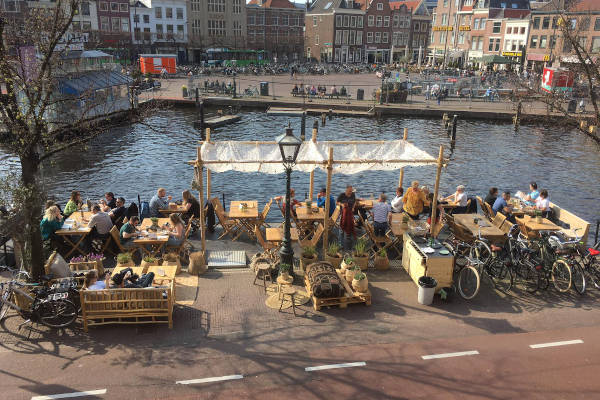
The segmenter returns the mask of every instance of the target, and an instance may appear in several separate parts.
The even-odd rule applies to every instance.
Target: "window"
[[[128,4],[124,3],[120,3],[119,8],[120,6],[120,12],[128,12]]]
[[[383,9],[383,2],[382,4],[381,2],[377,4],[377,9],[378,11],[382,11]]]
[[[111,12],[119,12],[119,3],[113,2],[110,3]]]
[[[83,21],[82,24],[82,29],[85,31],[90,31],[92,29],[91,22],[89,21]]]
[[[550,17],[544,17],[542,23],[542,29],[548,29],[550,26]]]
[[[81,27],[80,21],[72,21],[72,29],[76,31],[78,31],[82,28]]]
[[[448,0],[444,0],[443,3],[443,7],[448,7]]]
[[[173,25],[169,25],[171,24],[167,25],[166,24],[167,38],[169,38],[169,39],[173,37],[174,28]]]
[[[202,6],[201,8],[200,0],[191,0],[191,11],[193,11],[197,12],[202,11]],[[195,28],[197,29],[193,29],[193,31],[198,32],[199,32],[199,26]],[[195,22],[192,22],[192,26],[194,23]],[[194,20],[197,21],[199,20]],[[194,33],[197,34],[199,33]]]
[[[348,27],[349,25],[349,15],[344,15],[343,25],[344,27]]]
[[[88,16],[90,15],[90,6],[89,2],[85,1],[86,2],[82,2],[80,6],[81,11],[81,15]]]
[[[342,44],[344,45],[348,44],[348,38],[349,32],[348,30],[344,30],[343,32],[342,39]]]
[[[578,36],[577,39],[578,44],[582,47],[581,48],[585,50],[586,48],[587,41],[587,37],[583,36]]]
[[[111,30],[114,32],[119,32],[120,30],[121,22],[121,18],[120,18],[116,17],[118,18],[112,18],[111,21]]]
[[[515,51],[518,50],[517,47],[517,42],[516,40],[512,40],[511,45],[511,51]]]
[[[589,29],[590,25],[590,18],[588,17],[584,17],[581,21],[580,26],[580,30],[584,31]]]
[[[465,33],[464,31],[460,31],[458,35],[458,44],[464,44],[465,37]]]
[[[147,15],[143,15],[143,22],[147,24],[149,23],[149,15],[145,14]]]
[[[393,27],[398,27],[399,25],[399,15],[397,14],[396,13],[393,17]]]
[[[440,34],[440,44],[444,44],[446,42],[447,38],[447,33],[446,31],[442,31]]]
[[[157,39],[162,39],[163,37],[163,25],[161,24],[157,24],[156,27],[156,35]]]
[[[319,36],[317,33],[315,36],[315,45],[318,45],[319,43]]]
[[[549,38],[549,48],[554,49],[556,44],[556,37],[555,35],[551,35]]]
[[[129,24],[129,18],[125,17],[124,17],[122,18],[121,19],[121,31],[124,32],[128,32],[130,31]]]
[[[570,26],[572,30],[575,30],[576,28],[577,22],[578,21],[574,18],[570,20]]]
[[[435,25],[436,21],[437,14],[435,13],[433,13],[432,18],[432,24]]]
[[[479,28],[479,24],[480,20],[477,18],[475,18],[474,21],[473,28],[474,30],[478,30]]]
[[[600,18],[596,18],[595,20],[594,27],[594,31],[600,31]]]
[[[20,6],[18,1],[16,0],[5,0],[4,3],[4,11],[8,13],[9,12],[19,12],[20,10]]]
[[[495,44],[494,51],[499,51],[500,49],[500,39],[498,38],[496,39],[495,40]]]
[[[381,32],[375,32],[375,43],[381,43]]]
[[[483,37],[473,37],[472,40],[471,45],[471,49],[474,50],[482,50],[483,42]]]
[[[350,27],[356,27],[356,16],[351,16],[350,19]]]
[[[135,23],[139,23],[139,15],[135,14],[134,14],[133,18],[133,22]]]
[[[383,32],[382,39],[382,43],[388,43],[389,41],[389,33],[387,32]]]
[[[373,43],[373,32],[367,32],[367,43]]]
[[[250,14],[248,16],[248,20],[247,24],[250,25],[255,25],[255,16]]]
[[[505,40],[504,49],[506,51],[511,50],[509,49],[510,45],[510,40]]]
[[[313,16],[313,27],[316,27],[318,23],[318,19],[317,16]]]
[[[226,24],[224,20],[209,20],[208,23],[208,32],[209,36],[225,36],[226,28]]]
[[[512,27],[507,27],[506,32],[506,34],[511,34],[512,32]]]
[[[341,30],[337,30],[336,32],[335,39],[335,44],[340,46],[342,37],[342,32]]]
[[[363,43],[362,39],[363,33],[362,31],[357,31],[356,34],[356,45],[362,45]]]
[[[488,51],[498,51],[499,49],[500,43],[500,39],[498,38],[499,39],[490,38],[489,41]]]
[[[349,44],[351,45],[355,45],[356,43],[356,31],[354,30],[350,30],[349,33]]]
[[[341,15],[337,15],[336,18],[336,26],[338,27],[342,27],[343,23],[343,17]]]
[[[139,41],[140,39],[141,41],[141,32],[140,28],[134,28],[134,39]]]
[[[381,16],[377,16],[376,19],[376,26],[378,27],[382,27],[383,21],[383,17]]]
[[[103,31],[110,31],[109,20],[110,19],[106,16],[101,16],[100,19],[100,29]]]
[[[370,27],[374,26],[375,17],[373,15],[369,15],[368,18],[368,26]]]
[[[535,17],[533,20],[533,29],[539,29],[540,25],[540,17]]]
[[[558,19],[557,17],[553,17],[552,20],[552,28],[554,29],[558,28]]]
[[[526,34],[525,33],[526,28],[525,27],[521,27],[520,30],[520,34],[522,35]]]
[[[183,19],[183,8],[176,8],[176,18],[179,19]]]
[[[592,40],[591,45],[591,49],[589,50],[593,53],[597,53],[600,52],[600,37],[593,37]]]
[[[289,24],[289,16],[287,15],[282,15],[281,20],[281,25],[286,26]]]
[[[480,25],[480,29],[482,30],[486,28],[486,18],[482,18],[481,21]]]
[[[242,4],[241,0],[233,0],[233,13],[236,14],[241,14],[242,10]]]
[[[168,7],[170,8],[165,8],[165,17],[169,19],[172,19],[173,17],[173,12],[172,8]]]
[[[419,31],[420,27],[419,23],[417,22],[415,22],[414,25],[413,29],[415,30],[413,31]]]
[[[274,15],[273,17],[272,15],[271,21],[271,25],[276,26],[278,26],[279,23],[278,19],[278,15]]]
[[[390,17],[388,16],[384,16],[384,27],[389,27],[390,25]]]
[[[108,3],[106,2],[99,2],[99,7],[100,11],[108,11]]]
[[[500,3],[501,8],[506,8],[506,2],[501,2],[503,3]]]
[[[363,28],[363,18],[362,16],[358,16],[357,21],[357,27],[359,28]]]
[[[572,45],[570,41],[568,40],[564,40],[563,47],[563,53],[570,53],[572,50]]]
[[[448,16],[447,14],[443,14],[442,17],[442,21],[441,25],[444,26],[446,26],[448,21]]]
[[[530,44],[530,48],[537,48],[538,38],[538,36],[536,35],[532,35],[531,38]]]
[[[208,11],[211,12],[220,13],[224,13],[225,11],[225,0],[208,0]],[[216,32],[221,28],[215,27],[216,31],[214,32]],[[217,35],[215,36],[219,36],[221,35]],[[217,21],[212,21],[215,22]]]
[[[501,22],[494,22],[493,24],[493,28],[492,33],[500,33],[501,29]]]
[[[416,46],[417,48],[419,44],[418,42],[418,38],[416,37],[414,37],[412,43],[412,47],[416,48]]]
[[[542,35],[540,36],[539,47],[541,49],[545,49],[547,45],[547,37],[546,35]]]
[[[184,37],[184,26],[182,25],[177,25],[177,34],[178,38],[183,39]],[[236,32],[234,27],[234,36],[236,36]],[[235,28],[235,23],[237,22],[239,26],[239,22],[237,21],[234,22],[234,26]]]
[[[156,7],[155,10],[155,18],[160,19],[162,18],[162,8],[160,7]]]
[[[334,62],[338,62],[340,61],[341,53],[341,48],[335,48],[334,57]]]

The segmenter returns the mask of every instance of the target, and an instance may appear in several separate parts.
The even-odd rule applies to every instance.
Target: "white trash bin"
[[[430,305],[432,304],[435,291],[437,285],[437,281],[431,277],[423,276],[418,279],[418,303],[425,305]]]

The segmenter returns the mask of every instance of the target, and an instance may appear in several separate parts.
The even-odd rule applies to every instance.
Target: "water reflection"
[[[448,194],[459,184],[465,184],[468,194],[485,194],[490,186],[496,186],[503,190],[525,190],[531,180],[537,181],[540,188],[549,189],[551,200],[593,222],[598,214],[600,157],[597,144],[583,135],[560,128],[522,126],[516,135],[512,126],[473,121],[459,121],[456,146],[451,155],[449,139],[438,120],[388,118],[378,122],[372,119],[336,118],[319,127],[319,140],[373,140],[402,138],[404,126],[408,128],[410,141],[436,157],[441,143],[446,147],[446,156],[453,159],[442,174],[441,190]],[[141,124],[117,128],[92,140],[85,149],[74,149],[58,155],[44,165],[44,181],[48,192],[59,201],[65,203],[71,190],[82,190],[84,197],[97,199],[108,189],[130,201],[140,198],[148,200],[159,186],[164,186],[177,197],[190,185],[194,171],[185,162],[195,158],[195,146],[201,135],[193,129],[194,111],[176,109],[158,113],[147,121],[154,129]],[[214,194],[226,193],[227,203],[232,199],[257,199],[261,205],[270,197],[281,194],[285,187],[284,175],[228,173],[213,174],[212,189]],[[245,114],[239,123],[218,129],[212,136],[212,140],[271,140],[282,133],[289,120],[296,135],[300,133],[300,119],[282,116],[269,116],[263,113],[253,112]],[[332,182],[335,193],[341,192],[346,184],[353,184],[361,196],[369,197],[383,191],[391,195],[398,180],[399,172],[378,172],[349,175],[335,175]],[[433,186],[436,167],[406,167],[404,184],[414,180]],[[294,172],[292,182],[300,198],[308,191],[308,174]],[[326,174],[319,170],[315,173],[315,191],[325,185]],[[13,161],[0,152],[0,165],[4,170]],[[306,134],[308,139],[316,117],[308,117]],[[275,220],[279,215],[275,212],[269,215]]]

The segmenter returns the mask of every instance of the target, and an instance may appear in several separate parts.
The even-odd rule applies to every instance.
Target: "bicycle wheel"
[[[484,266],[491,260],[492,252],[488,244],[480,240],[476,240],[473,245],[473,246],[470,250],[470,257],[477,260]]]
[[[581,266],[578,262],[572,261],[570,265],[572,274],[572,285],[577,292],[581,295],[585,294],[586,286],[586,280],[583,268]]]
[[[600,289],[600,263],[596,262],[592,262],[591,264],[587,265],[584,271],[586,275],[586,281],[589,281],[596,289]]]
[[[44,325],[55,329],[68,327],[74,323],[77,317],[77,310],[75,305],[71,301],[64,299],[46,302],[40,304],[36,311],[39,317],[39,321]]]
[[[561,259],[558,259],[553,263],[551,273],[552,281],[555,287],[558,291],[562,293],[567,292],[571,288],[572,280],[572,272],[567,262]]]
[[[12,293],[12,291],[8,289],[4,289],[2,293],[1,294],[1,298],[2,304],[0,308],[0,321],[2,321],[5,317],[11,307],[6,302],[10,300]]]
[[[480,276],[476,268],[469,265],[467,265],[460,270],[458,278],[458,286],[459,292],[462,297],[467,300],[474,298],[477,294],[479,290],[480,286]]]
[[[543,278],[543,271],[539,270],[534,266],[526,262],[522,262],[517,266],[516,277],[517,285],[520,289],[525,291],[531,294],[536,292],[540,286],[540,282]]]
[[[500,261],[501,262],[493,262],[486,270],[491,279],[493,283],[495,288],[504,293],[508,293],[511,289],[514,281],[514,276],[511,268],[505,265],[505,263]]]

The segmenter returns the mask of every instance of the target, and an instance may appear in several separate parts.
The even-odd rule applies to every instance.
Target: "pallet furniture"
[[[560,232],[571,239],[573,239],[580,237],[585,247],[587,243],[590,227],[590,223],[570,212],[551,202],[550,203],[550,208],[552,209],[555,219],[562,225],[569,226],[566,228],[561,227]]]
[[[318,298],[314,296],[307,275],[304,276],[306,290],[313,303],[313,307],[315,311],[319,311],[323,306],[338,306],[341,308],[347,308],[347,304],[364,303],[369,307],[371,304],[371,294],[370,290],[365,293],[355,292],[348,283],[342,274],[340,269],[336,269],[336,272],[345,289],[345,295],[341,297],[331,298]]]
[[[436,290],[437,291],[444,287],[448,287],[452,286],[453,278],[454,258],[451,254],[445,255],[439,254],[439,250],[445,249],[445,246],[431,254],[425,254],[422,250],[421,245],[414,241],[410,234],[405,233],[403,238],[404,244],[402,259],[402,265],[414,282],[418,285],[418,279],[423,276],[433,277],[438,282]],[[428,247],[424,243],[422,247]]]
[[[174,281],[165,287],[157,288],[128,288],[97,290],[81,290],[80,295],[83,325],[86,333],[89,326],[112,324],[136,324],[159,323],[168,324],[169,329],[173,328]]]

